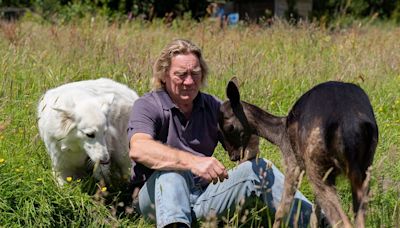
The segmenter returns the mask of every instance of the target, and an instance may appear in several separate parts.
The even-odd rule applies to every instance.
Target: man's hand
[[[196,156],[196,158],[192,161],[191,165],[191,172],[196,175],[209,182],[213,182],[214,184],[218,182],[218,180],[222,182],[224,179],[228,179],[228,174],[225,168],[216,158],[212,157],[202,157]]]
[[[209,182],[217,183],[219,179],[222,183],[223,180],[228,178],[228,174],[224,166],[214,157],[203,157],[194,155],[186,151],[182,151],[165,145],[153,139],[150,135],[142,133],[137,133],[132,136],[130,143],[131,146],[130,151],[130,157],[133,161],[141,163],[152,169],[159,170],[190,170],[192,173]]]

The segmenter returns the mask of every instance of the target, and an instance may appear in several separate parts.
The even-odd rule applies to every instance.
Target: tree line
[[[0,0],[0,7],[3,18],[8,10],[13,10],[26,9],[37,13],[45,18],[52,18],[60,16],[67,20],[76,17],[82,17],[89,14],[101,14],[113,19],[126,17],[131,18],[139,18],[151,21],[155,18],[167,18],[172,20],[177,17],[182,17],[188,14],[192,19],[199,20],[207,16],[207,8],[212,1],[210,0]],[[384,20],[391,20],[400,23],[400,1],[396,0],[313,0],[313,8],[309,18],[328,22],[340,17],[345,17],[355,19],[360,19],[370,17],[378,18]],[[286,0],[289,6],[289,10],[294,11],[287,14],[289,15],[296,15],[296,0]]]

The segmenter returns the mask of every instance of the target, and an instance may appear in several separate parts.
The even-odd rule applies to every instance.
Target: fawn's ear
[[[229,99],[232,106],[235,106],[240,104],[240,95],[238,87],[238,82],[236,77],[233,77],[228,83],[226,90],[226,92],[228,99]]]

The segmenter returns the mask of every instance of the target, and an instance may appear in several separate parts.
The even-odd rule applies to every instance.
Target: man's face
[[[179,54],[171,59],[171,66],[169,71],[165,79],[165,83],[166,89],[169,94],[174,102],[178,105],[184,105],[191,104],[197,95],[200,89],[201,85],[202,73],[199,61],[197,57],[193,54]]]

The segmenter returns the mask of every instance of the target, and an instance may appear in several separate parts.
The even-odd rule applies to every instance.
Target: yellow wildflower
[[[67,182],[71,182],[72,180],[72,176],[71,178],[70,176],[66,178]]]
[[[77,182],[80,183],[81,181],[81,179],[77,179],[76,183]]]
[[[107,187],[102,187],[101,190],[103,192],[107,191]]]
[[[4,158],[0,158],[0,164],[4,163],[5,161],[5,159]]]

